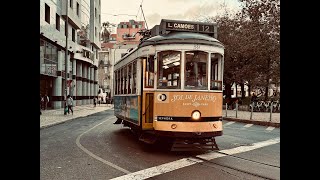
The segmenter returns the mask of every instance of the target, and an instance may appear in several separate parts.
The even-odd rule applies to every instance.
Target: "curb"
[[[96,113],[100,113],[101,112],[106,110],[102,110],[103,111],[99,111],[97,112],[84,115],[73,118],[67,119],[68,120],[63,120],[59,122],[55,122],[51,124],[41,126],[40,129],[40,130],[43,129],[54,126],[60,124],[64,123],[68,121],[74,120],[80,118],[85,117],[96,114]],[[112,107],[108,109],[105,109],[108,110],[113,109],[113,107]]]
[[[74,118],[69,119],[58,122],[53,123],[51,124],[45,125],[40,127],[40,130],[43,129],[47,128],[60,124],[73,120],[77,119],[77,118],[89,116],[90,115],[84,115],[86,116],[81,116]]]
[[[232,118],[224,117],[222,118],[223,120],[232,121],[244,123],[255,124],[255,125],[268,126],[279,128],[280,128],[280,123],[271,122],[267,121],[258,121],[250,120],[240,119]]]

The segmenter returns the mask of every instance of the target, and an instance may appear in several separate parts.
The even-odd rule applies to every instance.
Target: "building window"
[[[142,25],[140,24],[137,26],[140,28],[142,28]]]
[[[69,3],[70,8],[72,9],[73,7],[73,0],[70,0]]]
[[[46,3],[45,6],[45,21],[50,24],[50,8]]]
[[[101,0],[99,0],[99,5],[101,5]]]
[[[97,28],[95,26],[95,37],[97,37]]]
[[[40,39],[40,73],[43,74],[52,75],[56,76],[57,75],[56,70],[57,72],[58,60],[58,51],[57,47],[52,44]]]
[[[101,15],[99,15],[99,24],[101,24]]]
[[[75,29],[72,28],[72,41],[75,42]]]
[[[77,1],[77,14],[79,17],[79,3]]]
[[[56,15],[56,28],[59,32],[60,30],[60,17],[57,13]]]
[[[95,7],[95,19],[97,16],[97,9]]]

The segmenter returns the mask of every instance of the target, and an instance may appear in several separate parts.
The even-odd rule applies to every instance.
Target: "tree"
[[[257,53],[259,56],[259,60],[258,64],[261,66],[258,68],[263,75],[264,80],[260,82],[266,82],[262,84],[265,88],[265,100],[269,99],[268,98],[268,92],[271,81],[274,83],[280,83],[280,19],[280,0],[240,0],[243,4],[242,15],[250,24],[252,29],[256,35],[257,43],[258,41]]]
[[[232,96],[228,93],[233,83],[239,84],[243,92],[245,84],[250,88],[261,89],[261,92],[265,94],[265,99],[268,98],[269,83],[280,83],[280,54],[279,50],[280,42],[279,34],[280,26],[280,4],[280,0],[241,0],[243,9],[234,16],[230,15],[227,10],[223,15],[209,18],[206,20],[210,22],[212,21],[218,23],[218,40],[224,44],[225,48],[225,64],[224,81],[226,94],[227,98]]]

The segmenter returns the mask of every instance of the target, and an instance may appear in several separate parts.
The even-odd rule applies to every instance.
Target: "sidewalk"
[[[73,107],[73,116],[71,113],[66,115],[64,115],[64,113],[63,108],[59,109],[49,110],[41,110],[42,114],[41,116],[40,114],[40,129],[52,126],[58,124],[80,117],[84,117],[93,114],[103,111],[113,108],[113,105],[107,104],[109,105],[105,104],[98,105],[94,108],[92,103],[87,105],[77,106]]]
[[[64,115],[63,109],[46,110],[42,110],[42,115],[40,115],[40,129],[48,127],[68,121],[79,117],[83,117],[103,111],[113,108],[113,105],[102,104],[95,107],[91,104],[87,105],[75,106],[73,115],[71,114]],[[280,113],[272,113],[271,122],[270,119],[270,112],[253,112],[251,121],[250,116],[251,112],[247,111],[238,111],[236,115],[236,110],[228,110],[226,115],[226,110],[223,110],[223,120],[240,122],[259,125],[265,126],[280,127]]]
[[[270,118],[270,112],[252,112],[252,116],[250,120],[251,112],[249,111],[240,111],[236,112],[236,110],[227,110],[223,110],[223,120],[232,121],[234,121],[246,123],[260,125],[265,126],[280,127],[280,113],[272,113],[271,116],[271,121]]]

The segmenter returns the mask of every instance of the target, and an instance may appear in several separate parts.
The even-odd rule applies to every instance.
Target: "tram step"
[[[149,133],[142,133],[139,138],[140,141],[150,144],[154,144],[156,142],[157,138],[156,136]]]
[[[211,138],[207,139],[175,139],[171,148],[171,151],[197,151],[214,150],[219,150],[218,146],[216,143],[214,138]]]

